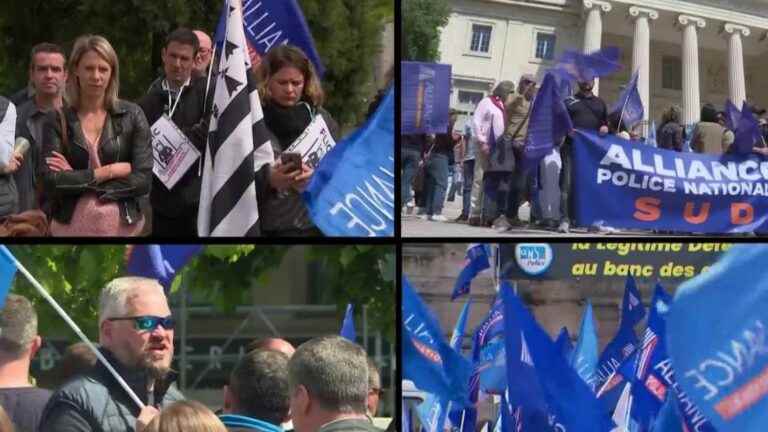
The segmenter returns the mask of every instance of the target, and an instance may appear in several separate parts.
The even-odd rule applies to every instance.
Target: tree
[[[33,45],[45,41],[61,44],[68,53],[76,37],[87,33],[104,35],[113,45],[120,59],[120,96],[130,101],[141,97],[158,74],[161,63],[160,54],[166,34],[180,26],[208,29],[213,33],[224,0],[201,0],[193,2],[188,0],[118,1],[106,3],[102,0],[4,0],[0,22],[0,86],[8,96],[26,85],[29,50]],[[359,123],[364,115],[368,97],[376,92],[372,88],[372,58],[377,55],[383,24],[394,16],[394,0],[299,0],[320,54],[327,69],[324,86],[328,96],[326,106],[340,124],[350,127]]]
[[[405,60],[432,62],[436,61],[439,56],[438,49],[439,45],[440,27],[447,26],[450,10],[447,0],[404,0],[402,14],[402,33],[401,37],[402,47],[401,51]]]
[[[125,245],[13,245],[8,248],[77,323],[93,323],[97,320],[99,292],[107,281],[124,274],[125,262]],[[342,306],[348,303],[368,306],[373,327],[380,330],[394,343],[395,302],[394,275],[395,252],[393,246],[311,246],[307,248],[308,259],[320,261],[330,286],[325,300]],[[236,306],[251,303],[249,287],[266,289],[273,271],[279,265],[290,246],[248,245],[207,245],[203,252],[189,263],[175,280],[171,292],[178,290],[180,281],[184,279],[190,292],[209,301],[222,314],[233,312]],[[11,292],[27,296],[37,307],[41,327],[68,337],[71,333],[53,309],[45,306],[46,302],[23,276],[17,275]],[[81,329],[93,339],[96,327],[81,325]],[[339,307],[339,323],[343,312],[343,307]]]

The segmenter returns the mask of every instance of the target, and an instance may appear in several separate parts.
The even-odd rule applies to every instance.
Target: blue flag
[[[369,121],[350,136],[340,142],[324,156],[312,177],[309,185],[303,196],[312,219],[321,231],[327,236],[377,237],[382,236],[390,237],[394,234],[394,94],[391,87],[379,108]]]
[[[17,268],[15,259],[12,254],[5,245],[0,245],[0,309],[4,307],[6,299],[11,287]]]
[[[734,132],[739,125],[742,113],[731,101],[730,99],[727,99],[725,103],[725,114],[726,128]]]
[[[351,303],[346,306],[346,310],[345,315],[343,319],[342,326],[340,331],[340,335],[350,341],[355,342],[356,340],[356,333],[354,323],[354,308]]]
[[[680,386],[704,413],[719,432],[763,430],[768,422],[768,345],[766,341],[766,329],[768,325],[768,268],[765,264],[768,259],[768,245],[762,244],[736,245],[723,255],[720,260],[706,272],[683,283],[678,289],[667,317],[667,348]]]
[[[577,372],[584,381],[594,392],[596,391],[597,379],[595,376],[595,372],[598,362],[598,342],[591,303],[589,300],[585,307],[581,322],[578,341],[569,359],[569,363]]]
[[[591,81],[595,78],[609,75],[621,69],[622,65],[620,61],[620,48],[610,46],[588,54],[573,50],[568,50],[564,51],[555,67],[570,75],[571,79],[577,82],[587,82]]]
[[[524,413],[529,405],[540,406],[539,388],[546,403],[546,407],[556,423],[566,430],[580,431],[607,432],[613,428],[613,423],[602,410],[599,403],[590,389],[576,372],[558,352],[555,345],[507,284],[503,283],[500,290],[504,304],[505,338],[507,342],[507,366],[508,370],[509,400],[513,406],[521,405]],[[527,386],[522,393],[517,395],[524,400],[516,400],[513,396],[513,390],[527,384],[528,376],[518,373],[522,368],[522,364],[527,366],[534,371],[533,383]],[[514,340],[520,340],[520,347],[515,352]]]
[[[625,290],[622,305],[621,325],[632,328],[641,321],[645,316],[646,311],[642,301],[641,295],[636,285],[635,279],[629,275],[625,281]]]
[[[559,93],[554,75],[547,73],[544,78],[531,107],[530,117],[528,130],[523,151],[524,159],[522,164],[526,167],[535,167],[541,159],[551,152],[553,148],[561,142],[573,127],[570,116],[564,103],[564,96]]]
[[[648,136],[646,139],[646,144],[656,148],[658,147],[657,138],[657,134],[655,120],[652,120],[652,122],[648,132]]]
[[[203,245],[144,245],[129,246],[127,257],[127,262],[126,271],[128,274],[156,279],[165,288],[166,292],[170,289],[174,279],[187,262],[202,251]]]
[[[745,100],[738,123],[734,132],[735,138],[733,144],[733,152],[740,154],[747,155],[751,154],[755,144],[762,140],[761,129],[757,119],[752,112],[752,111]]]
[[[400,110],[401,124],[400,133],[405,134],[433,133],[437,134],[446,133],[449,123],[451,82],[451,65],[419,62],[401,61],[400,65],[401,71],[401,105]]]
[[[467,249],[466,256],[464,263],[464,267],[457,278],[453,290],[451,297],[452,301],[461,296],[469,293],[471,282],[479,273],[486,269],[490,268],[489,256],[491,255],[490,248],[487,244],[470,244]]]
[[[259,57],[263,57],[272,48],[282,44],[289,44],[301,48],[313,64],[320,78],[324,75],[324,67],[316,50],[312,36],[299,5],[296,0],[242,0],[242,8],[243,24],[249,50],[258,53]],[[227,10],[225,5],[217,25],[214,40],[220,50],[225,37]]]
[[[472,357],[477,375],[479,388],[487,393],[496,394],[501,394],[507,386],[506,381],[506,367],[504,343],[503,303],[497,298],[488,314],[476,329],[473,336]]]
[[[677,399],[674,392],[669,392],[660,410],[659,415],[655,420],[652,427],[648,431],[657,432],[686,432],[683,426],[683,421],[679,409]]]
[[[471,363],[451,348],[445,339],[438,323],[429,309],[410,285],[407,279],[402,277],[402,349],[403,379],[412,380],[417,388],[453,402],[460,408],[468,405],[468,387]]]
[[[561,352],[564,357],[568,359],[570,356],[574,348],[567,327],[563,326],[555,341],[555,345],[557,346],[559,352]]]
[[[455,326],[449,343],[452,348],[461,355],[463,337],[465,332],[466,325],[469,315],[469,309],[471,305],[471,299],[468,299],[463,307]]]
[[[620,94],[618,99],[615,104],[611,109],[611,113],[618,113],[620,116],[620,123],[625,125],[628,130],[643,119],[644,109],[638,89],[638,72],[636,71],[632,76],[627,86]]]

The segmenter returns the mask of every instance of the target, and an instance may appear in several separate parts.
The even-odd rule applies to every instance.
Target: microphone
[[[14,147],[14,151],[17,155],[22,156],[27,152],[31,144],[25,137],[21,137],[21,136],[16,138]]]

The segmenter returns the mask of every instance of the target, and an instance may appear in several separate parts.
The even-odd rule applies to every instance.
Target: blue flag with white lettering
[[[680,386],[704,413],[720,432],[763,430],[768,422],[768,344],[766,334],[768,321],[768,246],[764,244],[743,244],[732,247],[706,272],[686,281],[678,288],[667,317],[667,348]]]
[[[643,306],[641,295],[637,287],[635,280],[632,276],[628,276],[625,282],[625,290],[622,303],[622,308],[621,325],[633,328],[644,318],[646,313],[644,304]]]
[[[312,36],[300,7],[296,0],[243,0],[242,4],[243,26],[250,51],[255,51],[261,58],[272,48],[282,44],[289,44],[301,48],[313,64],[321,79],[324,74],[324,67],[314,44]],[[216,45],[220,48],[225,38],[226,18],[229,14],[225,14],[227,5],[225,4],[218,22],[214,38]]]
[[[569,363],[577,372],[587,385],[591,388],[594,393],[596,391],[597,380],[595,376],[595,372],[598,362],[598,340],[595,326],[591,301],[587,301],[581,321],[579,335],[576,345],[569,359]]]
[[[524,413],[532,404],[535,408],[541,408],[541,401],[545,401],[548,412],[554,416],[554,421],[567,431],[609,432],[615,425],[603,411],[595,396],[578,374],[558,352],[556,347],[547,334],[538,324],[507,283],[503,283],[500,289],[504,304],[505,338],[507,342],[507,360],[509,393],[509,403],[514,406],[521,405]],[[527,366],[534,372],[533,377],[519,372],[525,370],[522,366]],[[514,389],[519,389],[517,395],[513,395]]]
[[[128,245],[126,273],[133,275],[157,279],[167,292],[170,288],[176,276],[187,262],[202,251],[203,245],[145,245]]]
[[[476,329],[473,336],[472,357],[478,377],[478,384],[480,389],[487,393],[496,394],[501,394],[507,386],[506,381],[506,367],[504,343],[503,303],[497,298],[487,315]]]
[[[683,425],[683,421],[680,412],[676,396],[674,392],[670,390],[660,409],[659,415],[655,420],[652,427],[647,430],[654,432],[687,432]]]
[[[407,279],[403,275],[402,282],[402,347],[403,378],[413,381],[417,388],[453,402],[460,408],[469,404],[468,391],[469,376],[471,372],[471,363],[451,348],[445,339],[438,323],[432,313],[413,289]]]
[[[485,244],[477,243],[468,246],[464,263],[464,267],[457,278],[451,296],[452,301],[461,296],[469,293],[472,280],[482,271],[490,268],[490,264],[489,260],[491,253],[489,245]]]
[[[451,85],[451,65],[433,63],[402,61],[400,65],[401,75],[400,130],[401,134],[415,134],[428,133],[445,134],[449,125]],[[493,132],[489,137],[494,138]]]
[[[311,217],[316,226],[327,236],[380,237],[392,237],[394,232],[394,93],[391,87],[379,108],[369,121],[350,136],[340,142],[323,157],[315,171],[303,196]]]
[[[628,130],[643,119],[644,109],[638,89],[638,72],[636,71],[632,76],[627,86],[620,94],[618,99],[611,109],[611,113],[619,114],[621,124],[626,126]]]
[[[5,245],[0,245],[0,309],[4,307],[6,299],[12,285],[17,269],[15,259],[10,251]]]
[[[547,73],[538,91],[531,107],[529,124],[523,151],[523,166],[528,167],[537,166],[538,162],[552,151],[552,149],[562,141],[572,128],[572,122],[564,103],[564,96],[559,93],[557,84],[554,75]]]

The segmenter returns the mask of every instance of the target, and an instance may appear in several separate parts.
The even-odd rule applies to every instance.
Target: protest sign
[[[451,80],[451,65],[416,62],[401,62],[402,87],[401,92],[401,133],[406,134],[429,133],[448,133]]]
[[[336,144],[325,121],[321,115],[316,115],[310,124],[304,131],[285,151],[287,153],[299,153],[304,163],[313,169],[317,167],[322,159]]]
[[[154,160],[153,167],[153,173],[170,191],[201,155],[200,153],[186,136],[167,116],[163,114],[151,127],[151,140]]]

